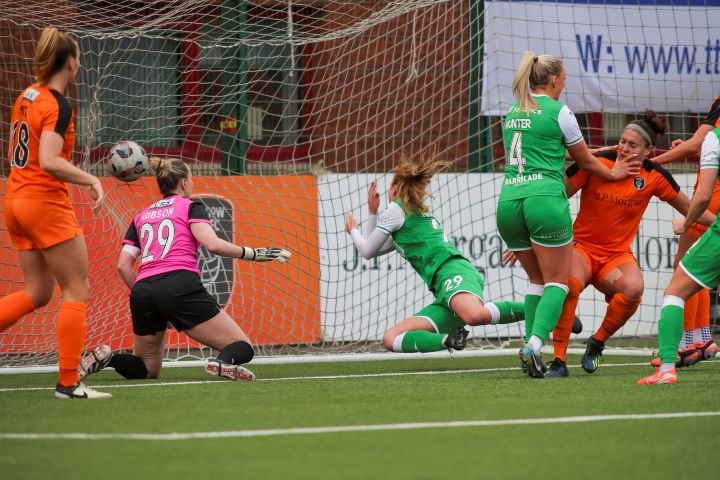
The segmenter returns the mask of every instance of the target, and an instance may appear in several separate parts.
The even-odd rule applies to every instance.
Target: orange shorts
[[[720,207],[720,190],[715,189],[712,196],[709,204],[707,210],[714,214],[717,214]],[[706,230],[707,230],[708,226],[702,225],[698,223],[693,223],[687,231],[687,233],[697,238],[701,237]]]
[[[83,234],[82,228],[78,222],[73,207],[67,202],[51,200],[20,198],[13,198],[5,200],[5,212],[7,228],[11,239],[12,247],[17,250],[25,250],[46,249]]]
[[[591,269],[591,275],[588,284],[592,284],[598,286],[603,279],[607,276],[607,274],[620,265],[627,263],[638,263],[632,252],[615,253],[610,255],[605,254],[601,254],[587,247],[576,243],[574,246],[574,250],[582,255]]]

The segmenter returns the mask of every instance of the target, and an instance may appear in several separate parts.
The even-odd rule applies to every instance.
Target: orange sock
[[[0,332],[4,331],[9,328],[25,315],[35,310],[35,307],[27,292],[23,290],[6,296],[0,299]]]
[[[631,298],[627,297],[621,293],[616,293],[613,297],[607,308],[605,317],[598,331],[593,335],[594,339],[600,342],[606,342],[616,331],[620,329],[637,310],[640,304],[641,298]]]
[[[683,330],[687,331],[691,331],[695,328],[696,320],[699,304],[699,299],[700,291],[686,300],[684,309],[683,326]],[[709,293],[708,295],[708,303],[709,301]],[[709,311],[709,304],[708,309]]]
[[[695,318],[695,323],[694,328],[698,328],[710,326],[710,295],[709,290],[705,289],[701,289],[696,295],[698,299],[697,306],[697,312]]]
[[[564,302],[561,314],[552,334],[554,350],[554,356],[566,362],[566,353],[577,306],[579,300],[579,296],[582,291],[583,287],[580,282],[576,277],[571,276],[568,280],[568,285],[569,291]]]
[[[62,302],[59,310],[56,331],[58,342],[59,374],[59,382],[62,386],[69,387],[79,382],[78,368],[84,343],[86,331],[86,310],[87,306],[85,302]]]

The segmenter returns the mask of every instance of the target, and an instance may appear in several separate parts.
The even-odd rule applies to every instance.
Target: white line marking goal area
[[[706,412],[682,412],[647,414],[625,414],[514,419],[457,421],[356,425],[334,426],[275,429],[245,430],[156,434],[144,433],[0,433],[0,440],[131,440],[164,441],[228,438],[239,438],[339,433],[446,428],[469,428],[538,425],[545,424],[562,424],[619,421],[675,419],[720,416],[720,411],[708,411]]]
[[[258,378],[255,382],[273,382],[319,380],[355,379],[360,378],[386,377],[419,376],[450,375],[500,372],[520,372],[519,367],[497,367],[493,368],[460,369],[456,370],[441,370],[369,373],[363,374],[351,374],[308,376],[278,377],[270,378]],[[87,383],[99,389],[131,388],[166,387],[191,385],[218,384],[234,384],[220,379],[211,380],[195,380],[167,382],[163,381],[153,382],[155,381],[103,385]],[[34,391],[55,390],[50,387],[9,387],[0,389],[0,393],[6,393],[28,391]],[[648,362],[604,364],[602,368],[630,366],[647,366]],[[580,365],[568,365],[568,368],[580,368]]]

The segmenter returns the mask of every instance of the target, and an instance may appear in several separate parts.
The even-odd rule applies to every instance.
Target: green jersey
[[[709,169],[711,168],[718,169],[718,175],[720,179],[720,128],[716,128],[708,132],[702,143],[699,169]],[[720,230],[720,220],[716,220],[713,224],[719,232]]]
[[[401,200],[396,200],[377,216],[376,228],[392,236],[394,247],[411,265],[427,285],[431,286],[435,272],[447,259],[456,256],[464,257],[460,251],[448,241],[438,221],[429,213],[404,213]]]
[[[566,105],[545,95],[533,96],[538,104],[536,110],[529,113],[519,111],[519,101],[513,104],[504,120],[503,128],[506,157],[506,169],[499,201],[514,200],[539,195],[564,195],[565,190],[563,180],[566,147],[579,143],[583,138],[575,117]]]

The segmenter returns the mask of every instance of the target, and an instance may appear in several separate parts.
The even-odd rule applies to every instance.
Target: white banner
[[[416,312],[434,300],[421,279],[398,254],[394,252],[378,259],[366,260],[358,257],[344,228],[344,213],[351,212],[362,222],[367,216],[367,187],[370,181],[377,180],[383,206],[387,204],[386,191],[392,176],[357,175],[329,175],[318,178],[320,223],[321,302],[324,339],[328,341],[350,341],[379,340],[387,328]],[[431,190],[434,194],[435,214],[449,238],[473,264],[485,273],[485,300],[522,300],[527,286],[527,277],[520,267],[509,268],[501,265],[502,241],[496,229],[495,217],[497,198],[502,178],[501,174],[439,174],[433,180]],[[645,291],[641,308],[618,335],[644,335],[656,333],[656,321],[663,290],[672,275],[672,265],[677,246],[677,238],[672,234],[670,222],[675,215],[672,208],[654,199],[648,209],[633,247],[634,252],[644,273]],[[603,319],[606,306],[603,296],[590,287],[581,296],[579,314],[585,323],[584,338],[593,333]],[[524,323],[508,326],[475,328],[472,335],[493,338],[520,337],[523,333]],[[689,195],[695,174],[674,177]],[[573,216],[577,210],[577,197],[571,200]]]
[[[714,0],[681,2],[648,0],[636,0],[626,3],[621,0],[585,0],[571,3],[554,0],[528,2],[496,0],[485,3],[483,76],[481,109],[484,115],[505,115],[514,99],[511,88],[515,71],[524,51],[555,55],[563,59],[567,73],[567,85],[561,98],[574,112],[641,112],[648,108],[661,112],[706,112],[720,89],[720,2]]]

